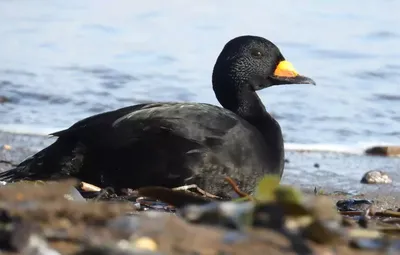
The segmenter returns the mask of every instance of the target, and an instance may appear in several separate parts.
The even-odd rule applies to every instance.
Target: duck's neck
[[[266,110],[261,100],[255,91],[245,86],[240,86],[240,91],[230,91],[231,96],[227,90],[223,97],[217,95],[217,98],[224,107],[234,112],[243,119],[244,119],[257,129],[263,137],[267,145],[266,150],[263,154],[265,155],[265,160],[271,168],[270,171],[282,175],[284,163],[284,152],[282,132],[279,124]]]

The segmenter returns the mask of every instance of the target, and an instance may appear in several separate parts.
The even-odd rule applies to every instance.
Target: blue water
[[[230,39],[239,35],[252,34],[266,37],[277,44],[286,58],[293,63],[300,73],[314,78],[317,83],[316,87],[306,85],[274,87],[259,93],[268,110],[272,112],[281,124],[287,143],[330,143],[350,145],[362,143],[400,143],[400,30],[399,1],[267,1],[255,0],[250,2],[226,0],[215,1],[207,0],[193,2],[181,0],[167,1],[95,0],[91,1],[73,0],[66,1],[0,0],[0,96],[8,97],[12,101],[0,105],[0,130],[38,130],[44,133],[68,127],[76,121],[93,114],[145,101],[194,101],[218,104],[211,88],[211,71],[216,58],[225,43]]]

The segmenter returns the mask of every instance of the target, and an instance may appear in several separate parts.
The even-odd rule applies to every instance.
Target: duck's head
[[[274,43],[262,37],[246,35],[234,38],[225,45],[216,62],[213,72],[213,86],[214,90],[217,94],[230,89],[239,90],[248,89],[253,91],[276,85],[289,84],[315,84],[314,80],[308,77],[300,75],[294,68],[292,64],[284,58],[279,49]]]

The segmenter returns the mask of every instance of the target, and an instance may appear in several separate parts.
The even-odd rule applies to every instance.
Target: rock
[[[131,235],[138,230],[140,226],[140,222],[138,216],[132,215],[122,216],[111,220],[107,223],[108,228],[124,233],[127,235]]]
[[[345,200],[341,200],[337,201],[336,206],[339,211],[363,211],[367,209],[373,204],[373,201],[364,199],[343,199]]]
[[[10,237],[10,242],[12,247],[17,250],[20,254],[33,255],[41,254],[42,255],[60,255],[59,252],[49,247],[47,241],[44,239],[39,226],[35,223],[21,222],[16,222],[12,225],[12,229]]]
[[[1,96],[0,94],[0,104],[2,104],[6,103],[11,102],[11,99],[5,96]]]
[[[206,225],[219,226],[231,229],[241,229],[251,223],[248,220],[254,212],[254,203],[250,202],[244,202],[240,203],[232,202],[212,202],[207,204],[201,205],[189,205],[184,207],[177,213],[189,222]]]
[[[365,150],[365,154],[369,155],[388,156],[400,156],[400,146],[375,146]]]
[[[59,252],[49,247],[46,241],[42,238],[36,235],[33,235],[29,237],[28,244],[21,252],[21,254],[32,255],[62,255]]]
[[[157,251],[158,247],[157,243],[151,238],[147,237],[140,237],[134,241],[134,247],[138,249],[145,250],[153,251]]]
[[[360,229],[341,227],[342,217],[338,214],[329,196],[311,196],[298,198],[298,194],[289,187],[280,186],[276,191],[276,200],[255,204],[249,201],[216,201],[204,204],[194,204],[178,208],[176,214],[155,211],[137,212],[131,201],[88,201],[84,203],[63,198],[66,192],[76,192],[70,188],[72,182],[48,183],[23,182],[0,187],[0,252],[9,251],[10,247],[21,254],[37,254],[52,255],[63,254],[154,255],[174,254],[178,255],[195,254],[268,254],[280,255],[287,254],[339,254],[343,255],[358,254],[382,254],[381,250],[366,253],[348,247],[349,238],[366,238],[360,235],[356,236],[354,230],[360,231]],[[377,231],[370,230],[369,239],[377,239]],[[335,252],[331,249],[334,243]]]
[[[71,187],[70,191],[64,194],[64,198],[68,199],[66,200],[81,201],[86,201],[86,200],[81,194],[75,187]]]
[[[372,170],[365,173],[360,182],[366,184],[387,184],[392,183],[392,179],[384,172],[380,170]]]
[[[11,150],[12,148],[12,146],[7,144],[5,144],[4,146],[3,144],[3,149],[6,150]]]

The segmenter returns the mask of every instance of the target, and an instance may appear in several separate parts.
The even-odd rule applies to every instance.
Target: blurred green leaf
[[[275,197],[278,204],[283,207],[285,214],[287,214],[293,216],[309,215],[309,211],[305,205],[303,200],[303,196],[301,192],[297,189],[293,187],[287,186],[279,186],[275,191]]]
[[[301,204],[302,202],[302,195],[300,191],[295,188],[288,186],[279,186],[275,191],[275,195],[276,199],[279,203],[290,204]]]
[[[265,175],[258,184],[255,190],[254,198],[258,201],[263,202],[269,202],[275,200],[275,191],[276,189],[279,185],[280,181],[280,177],[277,175]]]

